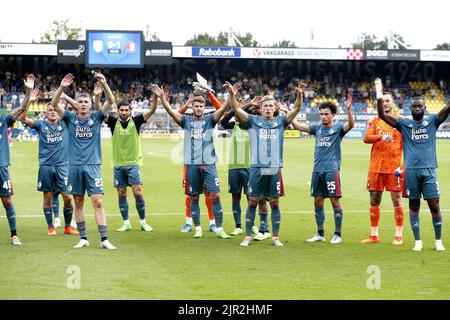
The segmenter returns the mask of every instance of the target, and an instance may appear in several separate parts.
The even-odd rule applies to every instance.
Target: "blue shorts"
[[[432,169],[406,169],[406,197],[415,200],[420,199],[422,194],[425,200],[432,199],[436,199],[440,197],[439,187],[436,174],[436,169],[432,168]]]
[[[68,186],[68,165],[41,165],[39,168],[37,190],[41,192],[67,192]]]
[[[340,178],[340,171],[335,171],[333,172],[312,172],[311,189],[311,196],[315,197],[334,198],[338,198],[342,197],[341,185]]]
[[[14,194],[13,191],[12,183],[9,176],[9,172],[8,167],[4,166],[0,166],[0,196],[3,197],[8,197]]]
[[[254,197],[272,197],[276,198],[281,196],[281,168],[267,168],[251,167],[250,170],[249,184],[248,191],[248,195]]]
[[[138,185],[142,185],[142,181],[140,172],[140,168],[137,164],[132,166],[124,166],[114,167],[114,188],[126,188],[127,186]]]
[[[212,165],[186,165],[187,171],[187,182],[185,186],[185,194],[190,195],[197,195],[202,193],[206,191],[210,193],[216,193],[220,192],[220,185],[216,167],[213,163]]]
[[[244,194],[248,194],[248,185],[250,173],[250,169],[245,169],[241,168],[243,169],[232,169],[228,171],[228,181],[229,193],[238,193],[240,194],[243,189]]]
[[[89,197],[94,194],[103,194],[103,185],[101,172],[100,165],[89,164],[85,165],[69,165],[69,178],[68,193],[81,196],[85,194],[85,191],[87,191]]]

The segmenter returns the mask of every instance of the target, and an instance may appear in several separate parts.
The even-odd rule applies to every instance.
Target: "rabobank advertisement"
[[[87,38],[87,57],[86,66],[102,66],[125,67],[143,67],[142,48],[142,32],[129,32],[97,31],[87,31],[86,40]]]
[[[241,56],[241,48],[237,47],[192,47],[192,57],[218,58],[240,58]]]

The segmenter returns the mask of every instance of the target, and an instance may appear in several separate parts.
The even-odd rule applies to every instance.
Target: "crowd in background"
[[[145,75],[141,72],[121,71],[114,70],[110,73],[105,70],[108,81],[118,101],[124,98],[129,98],[132,108],[141,110],[149,107],[151,94],[150,86],[154,83],[165,86],[169,97],[169,101],[175,108],[179,108],[185,104],[193,90],[192,83],[196,80],[194,75],[181,75],[180,80],[164,79],[157,74]],[[317,112],[317,104],[325,100],[330,100],[342,106],[342,98],[351,87],[353,93],[353,108],[356,113],[376,113],[371,83],[363,81],[349,80],[338,82],[330,76],[325,76],[321,79],[313,79],[307,75],[302,78],[309,84],[304,93],[303,113]],[[296,98],[294,87],[299,79],[286,76],[282,74],[270,77],[260,74],[250,76],[237,71],[235,74],[230,75],[230,79],[207,78],[209,85],[216,91],[216,95],[222,103],[227,99],[226,93],[222,86],[225,80],[241,83],[241,95],[246,100],[268,94],[284,102],[291,108]],[[401,109],[408,106],[411,97],[428,93],[429,98],[435,96],[438,90],[448,97],[449,93],[449,84],[447,80],[441,80],[435,83],[427,82],[419,88],[413,88],[407,83],[402,84],[394,83],[390,77],[386,75],[383,79],[386,89],[392,92],[396,105]],[[18,75],[13,72],[5,70],[0,72],[0,110],[10,109],[19,106],[23,99],[23,75]],[[57,88],[63,75],[56,74],[37,74],[36,87],[41,89],[41,104],[51,100],[51,92]],[[65,91],[67,95],[74,97],[80,92],[91,91],[93,87],[93,78],[87,69],[84,73],[74,75],[77,77],[72,87]],[[171,128],[175,126],[163,113],[157,113],[144,128]]]

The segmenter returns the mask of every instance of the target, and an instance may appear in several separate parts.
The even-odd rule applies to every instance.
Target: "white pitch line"
[[[170,216],[183,215],[184,217],[185,213],[183,212],[179,212],[175,213],[171,212],[165,213],[161,212],[163,213],[147,213],[148,216]],[[285,214],[314,214],[314,212],[310,211],[291,211],[283,212],[283,211],[280,213]],[[16,217],[21,218],[42,218],[43,214],[39,215],[19,215]],[[345,211],[344,209],[344,214],[347,213],[361,213],[366,214],[370,213],[368,211],[356,210],[349,210]],[[106,214],[107,217],[121,217],[121,215],[119,214]],[[441,212],[450,212],[450,209],[442,209]],[[230,212],[225,212],[224,215],[232,215],[232,213]],[[86,214],[87,217],[94,217],[94,215],[92,214]],[[392,212],[392,210],[383,210],[380,212]],[[7,218],[4,216],[0,216],[0,219]],[[245,211],[242,213],[245,214]]]

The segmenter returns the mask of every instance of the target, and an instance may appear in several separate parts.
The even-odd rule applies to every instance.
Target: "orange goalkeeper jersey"
[[[364,143],[372,143],[369,171],[373,173],[395,173],[395,171],[402,163],[402,142],[401,133],[397,130],[390,126],[377,116],[375,119],[371,120],[368,124],[367,130],[364,137]],[[384,134],[390,135],[394,140],[391,142],[381,141]]]

